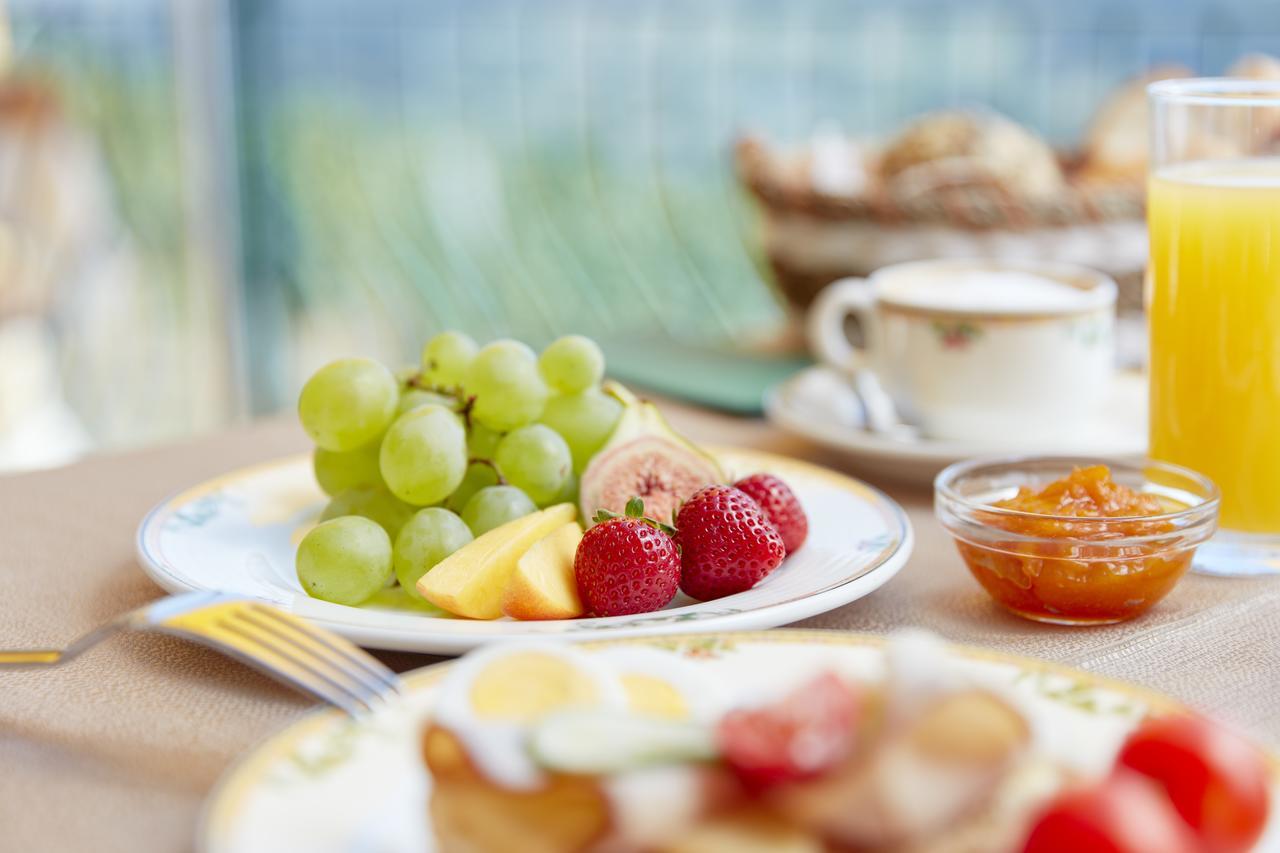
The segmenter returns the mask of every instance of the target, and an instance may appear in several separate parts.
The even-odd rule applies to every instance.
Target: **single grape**
[[[539,421],[552,428],[564,438],[571,452],[575,473],[581,474],[590,460],[608,440],[621,417],[623,405],[613,397],[593,388],[577,394],[553,396],[548,402]]]
[[[478,349],[476,342],[464,333],[456,331],[446,331],[430,339],[424,346],[421,359],[424,376],[431,384],[448,387],[462,384],[468,366],[476,354]]]
[[[467,392],[476,398],[471,414],[473,419],[496,432],[506,432],[536,420],[543,410],[549,392],[538,371],[536,357],[526,345],[513,340],[500,340],[487,345],[478,352],[469,367],[464,382]]]
[[[482,488],[498,484],[497,474],[493,467],[485,462],[470,461],[462,483],[445,502],[445,507],[456,513],[460,513],[474,494]],[[470,460],[492,460],[498,443],[503,438],[501,434],[473,421],[468,432],[467,446]]]
[[[382,364],[367,358],[346,358],[327,364],[310,377],[301,390],[298,405],[299,418],[304,429],[316,444],[327,450],[338,452],[354,450],[376,440],[386,429],[394,417],[398,401],[398,385],[392,372]]]
[[[527,495],[517,488],[507,485],[483,487],[473,495],[464,507],[461,516],[476,537],[496,527],[536,511],[537,507]]]
[[[396,414],[399,415],[412,410],[422,405],[430,404],[437,405],[453,410],[456,404],[454,397],[423,389],[414,387],[406,387],[401,390]]]
[[[381,590],[361,605],[379,610],[402,611],[426,615],[436,618],[452,618],[450,613],[424,599],[414,598],[396,583],[393,575],[392,584]]]
[[[478,423],[473,423],[468,434],[468,451],[471,458],[492,460],[498,443],[502,437],[501,434]]]
[[[382,526],[393,540],[414,512],[414,508],[397,498],[380,483],[374,486],[357,487],[344,491],[333,497],[321,515],[321,522],[344,516],[360,516],[373,521]]]
[[[539,506],[548,506],[563,486],[566,479],[572,472],[572,459],[569,447],[561,436],[551,428],[541,424],[531,424],[514,430],[501,439],[497,447],[494,460],[503,477],[512,485],[523,491]]]
[[[445,502],[445,507],[454,512],[461,512],[473,495],[481,489],[498,484],[498,478],[494,469],[491,465],[481,462],[476,462],[469,465],[462,482]]]
[[[566,479],[559,492],[548,504],[549,506],[564,503],[568,503],[577,504],[579,497],[579,476],[572,471]]]
[[[541,375],[549,386],[559,392],[568,394],[580,392],[597,385],[603,377],[605,364],[604,356],[599,346],[592,339],[579,335],[569,335],[557,339],[544,349],[538,362]]]
[[[400,584],[413,599],[423,600],[416,587],[418,579],[443,559],[471,541],[473,537],[471,531],[458,515],[444,508],[433,507],[419,510],[403,528],[394,543],[393,558],[395,573]]]
[[[453,412],[441,406],[426,404],[400,416],[388,430],[382,442],[380,454],[380,471],[389,489],[400,499],[417,506],[424,506],[441,502],[455,490],[463,479],[467,465],[466,434],[459,417]]]
[[[336,452],[317,447],[313,454],[313,470],[318,484],[327,495],[334,496],[353,488],[377,486],[382,484],[379,468],[379,442],[375,441],[361,447],[347,452]]]
[[[312,597],[339,604],[354,605],[362,603],[384,587],[393,570],[392,546],[390,538],[381,526],[363,517],[346,516],[323,522],[308,532],[299,544],[296,557],[296,574],[303,588]]]

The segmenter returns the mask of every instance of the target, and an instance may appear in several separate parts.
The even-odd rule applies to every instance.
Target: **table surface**
[[[204,648],[159,635],[127,635],[113,639],[58,670],[0,672],[0,847],[15,850],[171,851],[191,849],[202,801],[222,771],[256,742],[308,710],[309,701]],[[928,489],[875,481],[906,507],[917,534],[916,552],[897,578],[865,599],[796,624],[801,627],[884,633],[903,626],[927,627],[952,640],[1036,656],[1135,682],[1169,694],[1228,721],[1271,746],[1280,747],[1280,579],[1242,580],[1190,576],[1151,614],[1126,626],[1059,628],[1026,623],[997,609],[971,579],[933,516]],[[307,445],[293,421],[276,419],[177,445],[93,458],[60,470],[0,478],[0,520],[6,559],[0,575],[0,647],[60,646],[114,616],[162,594],[136,564],[133,541],[136,523],[151,506],[171,493],[233,468],[298,451]],[[672,422],[696,440],[757,448],[807,459],[857,475],[849,462],[758,421],[728,417],[680,405],[662,404]],[[397,671],[438,661],[429,655],[377,653]]]

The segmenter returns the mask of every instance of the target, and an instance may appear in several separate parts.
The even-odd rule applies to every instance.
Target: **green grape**
[[[492,459],[502,435],[478,423],[472,423],[468,438],[468,453],[472,459]]]
[[[512,485],[523,491],[539,506],[546,506],[557,494],[572,471],[572,459],[569,447],[561,436],[551,428],[541,424],[533,424],[516,429],[503,437],[497,447],[494,460],[503,477]]]
[[[377,486],[382,483],[379,467],[379,442],[375,441],[355,450],[343,452],[330,451],[317,447],[313,454],[313,470],[318,484],[327,495],[334,496],[353,488]]]
[[[484,487],[476,492],[467,502],[461,514],[462,519],[477,537],[492,529],[536,511],[537,507],[527,495],[516,487],[506,485]]]
[[[417,580],[443,559],[471,541],[473,537],[471,531],[458,515],[444,508],[433,507],[419,510],[403,528],[394,543],[393,558],[395,573],[400,584],[413,599],[423,600],[416,587]]]
[[[564,503],[568,503],[577,504],[579,497],[579,478],[576,473],[570,472],[559,492],[548,504],[548,506]]]
[[[312,597],[339,604],[354,605],[362,603],[384,587],[393,570],[392,541],[381,526],[363,517],[346,516],[326,521],[309,531],[299,544],[296,557],[296,574],[303,588]]]
[[[404,589],[394,582],[394,574],[392,584],[376,593],[369,599],[364,602],[362,606],[383,610],[402,611],[427,615],[437,618],[451,618],[451,614],[422,598],[414,598]]]
[[[474,420],[495,431],[506,432],[536,420],[543,410],[548,394],[548,390],[537,369],[537,362],[532,350],[520,342],[509,340],[500,340],[487,345],[478,352],[469,367],[464,382],[467,392],[476,398],[471,414]]]
[[[348,358],[332,362],[318,370],[304,385],[299,398],[298,411],[303,428],[316,444],[327,450],[338,452],[355,450],[377,439],[386,429],[394,417],[398,400],[398,385],[392,372],[382,364],[367,358]]]
[[[430,339],[424,346],[421,357],[423,374],[428,381],[435,385],[448,387],[462,384],[468,366],[476,354],[478,348],[476,342],[464,333],[453,331],[446,331]]]
[[[380,482],[377,486],[358,487],[346,490],[333,497],[321,515],[321,522],[344,516],[361,516],[381,525],[393,540],[414,512],[414,508],[391,494]]]
[[[600,348],[592,339],[579,335],[569,335],[557,339],[544,349],[538,363],[541,375],[549,386],[559,392],[569,394],[581,392],[598,384],[603,377],[605,364],[604,356]]]
[[[417,365],[402,365],[394,370],[393,373],[402,391],[411,386],[419,377],[422,369]]]
[[[424,506],[441,502],[457,488],[464,477],[467,465],[466,433],[459,417],[449,409],[436,405],[426,404],[400,416],[387,431],[382,442],[380,454],[380,469],[384,480],[393,494],[410,504]]]
[[[455,512],[461,512],[473,495],[482,488],[498,484],[498,478],[494,469],[491,465],[481,462],[476,462],[469,465],[462,482],[445,503],[446,508]]]
[[[408,387],[401,390],[396,414],[399,416],[420,406],[429,404],[438,405],[453,410],[456,403],[455,398],[447,395],[415,387]]]
[[[622,404],[613,397],[594,388],[577,394],[553,396],[547,403],[539,422],[552,428],[564,438],[571,452],[575,473],[581,474],[590,460],[603,446],[609,438],[617,424],[623,409]]]

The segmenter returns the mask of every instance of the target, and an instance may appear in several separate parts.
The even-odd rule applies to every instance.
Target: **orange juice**
[[[1257,159],[1218,163],[1206,162],[1167,167],[1155,173],[1149,183],[1148,208],[1151,254],[1149,309],[1151,340],[1151,456],[1197,470],[1215,480],[1222,493],[1220,525],[1239,532],[1280,533],[1280,159]]]

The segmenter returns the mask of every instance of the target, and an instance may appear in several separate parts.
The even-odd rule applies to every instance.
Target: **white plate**
[[[930,483],[939,471],[953,462],[977,456],[1008,453],[1108,457],[1142,456],[1147,449],[1147,383],[1145,375],[1125,371],[1116,375],[1110,397],[1093,423],[1083,425],[1078,434],[1069,440],[1044,441],[1022,436],[1016,423],[987,442],[953,441],[922,438],[902,439],[868,431],[862,426],[857,402],[845,378],[831,368],[820,366],[807,368],[767,392],[764,411],[771,422],[788,431],[848,455],[865,472],[899,481]]]
[[[207,802],[197,839],[204,853],[273,853],[277,851],[415,853],[432,849],[426,811],[429,782],[421,766],[420,730],[447,664],[407,674],[407,700],[363,722],[355,722],[330,709],[314,712],[260,745],[224,775]],[[1182,710],[1174,701],[1129,685],[1027,658],[958,648],[956,665],[977,681],[1010,690],[1037,725],[1037,741],[1051,757],[1098,776],[1108,768],[1123,737],[1144,714]],[[776,631],[755,634],[679,635],[650,643],[684,659],[739,696],[772,696],[817,671],[833,668],[854,678],[873,680],[882,673],[881,641],[871,637],[819,631]],[[1280,842],[1280,781],[1272,775],[1272,820],[1258,850],[1274,850]]]
[[[179,494],[154,508],[143,520],[136,535],[139,558],[147,574],[168,591],[217,590],[254,596],[285,608],[368,647],[420,652],[457,653],[494,640],[536,636],[559,636],[574,640],[657,635],[674,632],[765,628],[789,623],[842,606],[875,590],[899,571],[912,551],[913,533],[903,509],[882,493],[857,480],[805,463],[755,451],[727,450],[716,452],[726,470],[736,477],[764,470],[780,475],[793,488],[809,516],[810,532],[807,543],[753,590],[701,604],[681,595],[665,610],[630,616],[537,622],[440,618],[420,610],[349,607],[312,599],[303,592],[293,569],[296,544],[324,507],[324,497],[314,482],[309,456],[301,455],[233,472]]]

